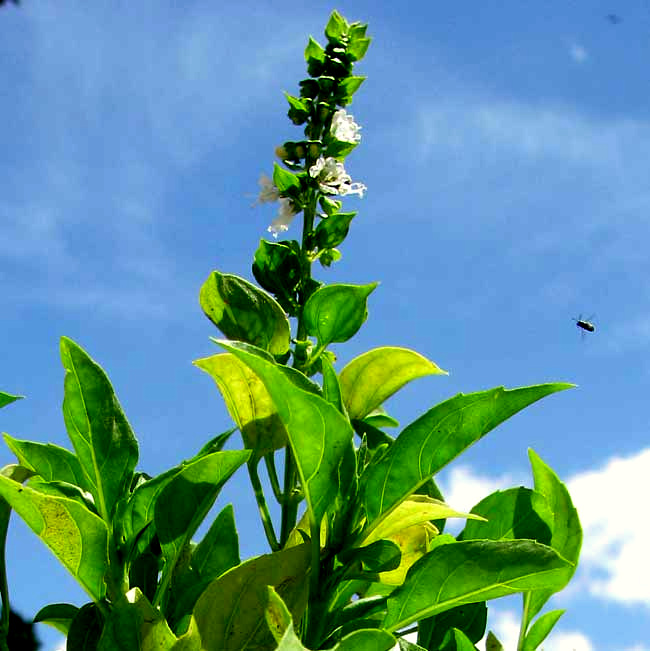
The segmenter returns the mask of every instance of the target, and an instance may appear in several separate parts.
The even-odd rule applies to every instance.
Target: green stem
[[[272,551],[278,551],[280,546],[277,540],[272,521],[265,498],[257,469],[257,460],[248,463],[248,471],[260,514],[261,519],[266,536]]]
[[[275,460],[274,453],[272,452],[264,456],[265,463],[269,479],[276,501],[280,504],[284,502],[284,497],[280,487],[277,472],[275,465]]]
[[[295,497],[296,475],[295,461],[290,447],[288,444],[285,449],[284,484],[281,527],[280,546],[284,547],[290,533],[296,525],[298,502]]]
[[[525,592],[523,595],[523,608],[522,617],[518,641],[517,646],[517,651],[523,651],[526,632],[527,628],[528,620],[528,614],[530,605],[530,601],[532,594],[531,592]]]

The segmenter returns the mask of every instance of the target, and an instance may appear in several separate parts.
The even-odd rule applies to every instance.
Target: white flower
[[[279,191],[272,180],[266,174],[262,173],[258,181],[260,187],[260,191],[256,203],[267,203],[277,201],[280,197]]]
[[[339,109],[333,114],[330,131],[333,137],[339,141],[355,144],[361,141],[360,131],[361,127],[355,122],[353,116],[348,114],[344,109]]]
[[[352,183],[351,178],[346,172],[343,164],[332,157],[325,158],[321,155],[314,165],[308,170],[311,177],[317,179],[321,191],[327,194],[337,194],[343,196],[349,194],[357,194],[362,197],[367,188],[363,183]]]
[[[294,217],[299,211],[295,207],[290,198],[279,198],[280,208],[277,216],[270,225],[267,230],[272,233],[273,237],[277,238],[279,233],[287,231],[290,224]]]

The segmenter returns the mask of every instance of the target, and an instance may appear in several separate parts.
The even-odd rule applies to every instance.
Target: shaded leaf
[[[71,623],[66,641],[66,651],[96,651],[103,627],[103,619],[97,604],[93,603],[87,603],[79,609]]]
[[[351,419],[362,419],[368,416],[391,396],[409,382],[415,379],[429,375],[448,373],[418,353],[408,349],[396,347],[379,347],[371,350],[355,358],[344,367],[340,374],[340,382],[344,402]]]
[[[387,615],[382,625],[389,631],[395,631],[413,622],[463,604],[489,600],[523,591],[553,588],[566,582],[571,570],[571,565],[550,548],[531,541],[464,541],[439,545],[412,566],[403,585],[392,592],[388,600]]]
[[[492,631],[489,631],[486,640],[486,651],[504,651],[504,647],[498,639],[493,633]]]
[[[210,375],[216,383],[223,397],[230,415],[242,434],[245,447],[253,451],[253,464],[268,453],[285,447],[287,439],[287,434],[269,394],[260,378],[242,361],[231,353],[223,353],[194,361],[196,366]]]
[[[206,651],[250,651],[261,648],[271,648],[273,638],[266,624],[265,615],[268,599],[267,586],[273,586],[295,619],[300,619],[306,605],[308,587],[307,574],[310,561],[310,544],[304,544],[248,560],[213,581],[199,598],[194,609],[194,616]]]
[[[308,506],[311,524],[317,526],[337,494],[340,482],[351,481],[352,477],[346,478],[338,477],[337,472],[345,451],[349,447],[352,436],[352,429],[346,418],[332,405],[322,398],[299,388],[291,382],[276,363],[256,354],[247,347],[234,342],[218,341],[220,345],[231,352],[248,365],[264,384],[286,429]]]
[[[246,342],[259,347],[274,355],[282,355],[288,351],[290,343],[290,331],[289,322],[281,306],[269,295],[244,279],[232,274],[223,274],[214,270],[201,287],[200,294],[200,304],[205,314],[227,338]]]
[[[219,492],[225,483],[240,466],[247,461],[250,455],[249,451],[223,451],[203,456],[183,466],[163,488],[154,504],[154,522],[165,561],[159,589],[164,589],[184,549],[212,506]]]
[[[356,333],[367,318],[367,297],[376,287],[378,283],[371,283],[367,285],[332,284],[316,290],[309,298],[303,309],[303,316],[305,328],[308,335],[316,337],[320,346],[325,346],[334,342],[345,342]]]
[[[475,602],[477,603],[466,604],[452,608],[432,617],[418,622],[418,643],[428,649],[439,649],[447,632],[454,628],[462,631],[472,643],[477,644],[484,636],[487,622],[487,607],[485,602]]]
[[[551,513],[543,495],[524,487],[519,487],[495,492],[480,501],[472,510],[472,514],[477,514],[484,517],[486,521],[472,521],[468,522],[460,537],[464,540],[477,539],[502,540],[507,539],[530,539],[548,545],[551,539],[551,532],[547,523],[539,514]]]
[[[44,623],[53,627],[66,635],[68,634],[71,624],[79,609],[78,607],[71,604],[63,603],[56,603],[47,605],[37,612],[34,618],[34,623]]]
[[[66,370],[63,409],[66,427],[78,459],[85,474],[98,511],[106,522],[110,521],[116,502],[129,488],[138,456],[138,446],[130,426],[114,393],[110,381],[101,367],[88,356],[86,352],[70,339],[63,337],[60,344],[62,363]]]
[[[555,383],[508,390],[501,388],[469,394],[460,394],[434,407],[406,428],[378,461],[370,466],[362,478],[364,485],[364,503],[370,530],[378,526],[382,518],[460,453],[506,419],[532,403],[552,393],[568,388],[573,385]]]
[[[10,479],[0,474],[0,494],[35,533],[39,536],[94,600],[99,600],[105,592],[104,576],[108,568],[108,529],[104,521],[77,501],[66,497],[45,494]]]
[[[455,628],[452,628],[446,636],[446,640],[440,648],[440,651],[478,651],[469,638],[465,635],[463,631]]]

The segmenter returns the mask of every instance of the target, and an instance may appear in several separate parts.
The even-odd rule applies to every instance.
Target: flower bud
[[[282,146],[277,146],[274,151],[277,157],[282,160],[286,160],[289,156],[286,148],[285,145],[280,145]]]

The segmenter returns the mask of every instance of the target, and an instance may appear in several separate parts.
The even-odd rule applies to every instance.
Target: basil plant
[[[67,650],[302,651],[473,650],[486,635],[489,601],[519,592],[523,605],[518,651],[537,650],[563,612],[541,612],[549,597],[566,586],[576,568],[583,534],[567,488],[535,452],[529,451],[534,488],[516,487],[488,495],[466,514],[447,504],[436,483],[437,473],[475,442],[518,411],[572,385],[557,383],[459,394],[426,410],[404,428],[382,408],[386,400],[414,379],[446,372],[415,351],[392,345],[371,349],[337,369],[330,345],[349,341],[367,320],[367,300],[378,284],[325,284],[311,275],[315,262],[326,268],[337,262],[356,214],[342,207],[347,195],[363,196],[366,186],[353,180],[344,165],[361,141],[360,128],[348,108],[365,78],[352,72],[370,45],[365,24],[348,21],[335,11],[325,26],[325,47],[310,37],[305,52],[308,77],[299,82],[297,95],[286,94],[289,119],[302,130],[298,139],[278,146],[271,176],[261,176],[259,202],[276,202],[279,213],[253,256],[252,271],[258,286],[230,272],[212,271],[200,289],[200,307],[219,332],[213,354],[194,363],[215,382],[235,425],[206,443],[195,455],[155,477],[138,470],[138,443],[104,370],[76,342],[64,337],[59,348],[65,372],[63,414],[72,450],[3,435],[17,461],[0,471],[0,538],[4,543],[11,509],[15,511],[78,581],[89,597],[81,607],[65,603],[45,605],[35,617],[67,635]],[[269,547],[267,554],[241,561],[233,506],[225,504],[200,540],[193,539],[227,480],[245,465]],[[9,601],[3,560],[0,581],[5,633]],[[443,532],[447,518],[464,518],[465,526],[456,537]],[[298,216],[302,219],[301,239],[281,239]],[[223,449],[235,432],[242,438],[240,449]],[[503,648],[489,631],[488,649]],[[2,408],[18,397],[0,393]]]

